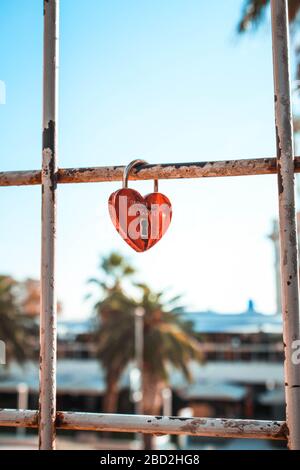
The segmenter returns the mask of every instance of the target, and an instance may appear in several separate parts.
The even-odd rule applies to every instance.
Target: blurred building
[[[282,340],[282,322],[280,314],[268,315],[257,312],[250,300],[246,312],[221,314],[212,311],[185,313],[184,317],[193,322],[195,329],[200,335],[200,342],[205,358],[203,364],[190,363],[193,380],[192,384],[188,384],[182,375],[176,370],[171,370],[172,414],[177,415],[182,408],[188,407],[194,416],[255,418],[260,419],[284,419],[283,355]],[[58,368],[57,375],[58,409],[97,412],[102,412],[102,400],[105,389],[104,373],[96,356],[96,349],[92,339],[95,326],[91,320],[77,322],[67,321],[58,321]],[[36,410],[38,397],[38,363],[31,362],[22,367],[14,363],[7,369],[0,368],[0,389],[1,403],[3,407],[15,407],[18,399],[18,385],[24,383],[28,385],[28,407]],[[124,413],[134,412],[134,405],[131,401],[130,386],[130,366],[121,377],[118,411]],[[204,439],[195,439],[201,443]]]
[[[277,219],[273,219],[273,224],[272,231],[269,235],[269,239],[273,242],[274,258],[274,273],[275,277],[276,295],[276,313],[281,312],[281,299],[280,276],[280,257],[279,234],[279,224]],[[298,244],[298,250],[300,253],[300,212],[297,212],[296,216],[297,218],[297,222]],[[298,197],[300,197],[300,186],[298,183]]]

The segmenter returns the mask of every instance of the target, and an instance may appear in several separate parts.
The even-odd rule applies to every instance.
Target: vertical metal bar
[[[283,322],[283,336],[285,356],[285,390],[287,406],[286,410],[289,435],[288,441],[290,449],[300,449],[300,365],[295,353],[299,347],[299,275],[296,222],[295,200],[293,134],[291,108],[289,69],[289,50],[287,0],[271,0],[274,81],[275,95],[275,110],[277,149],[279,208],[281,283]]]
[[[143,380],[144,346],[144,310],[141,306],[135,309],[135,349],[136,363],[136,367],[139,373],[139,383],[138,398],[136,402],[136,414],[143,414]]]
[[[40,384],[39,407],[39,448],[43,450],[50,450],[55,448],[56,389],[56,306],[55,283],[55,252],[56,230],[56,203],[57,181],[57,141],[56,137],[57,127],[57,76],[58,54],[58,8],[59,0],[44,0],[44,59],[43,82],[43,142],[42,165],[42,242],[41,265],[41,306],[40,329]]]

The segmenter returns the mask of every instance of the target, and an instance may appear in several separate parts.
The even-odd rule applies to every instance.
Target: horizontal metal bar
[[[274,439],[285,439],[286,430],[285,423],[281,422],[237,420],[223,419],[171,417],[134,415],[104,415],[81,413],[65,413],[57,413],[57,427],[64,429],[91,430],[100,431],[131,432],[138,432],[154,434],[181,434],[202,436],[219,437],[236,437],[251,438]]]
[[[277,170],[276,158],[271,158],[247,159],[198,162],[143,165],[139,168],[133,169],[129,179],[134,180],[165,179],[195,178],[210,177],[241,176],[275,174]],[[123,176],[124,166],[109,166],[107,167],[65,168],[58,169],[57,174],[57,183],[80,183],[114,181],[121,181]],[[0,186],[11,186],[34,185],[41,184],[41,171],[37,170],[30,171],[14,171],[0,172]],[[300,157],[296,157],[294,162],[295,168],[295,172],[300,172]]]
[[[75,412],[57,412],[56,417],[56,428],[68,430],[103,431],[157,434],[189,435],[228,438],[245,438],[260,439],[283,440],[287,440],[288,430],[285,421],[246,420],[236,419],[189,418],[177,417],[133,415],[81,413]],[[38,424],[38,412],[29,410],[0,410],[0,426],[7,426],[37,428]]]
[[[38,415],[39,415],[38,411],[30,410],[3,409],[0,409],[0,426],[35,428],[39,427],[38,426]]]
[[[7,186],[40,185],[41,183],[41,171],[39,170],[27,171],[14,171],[0,172],[0,186]]]

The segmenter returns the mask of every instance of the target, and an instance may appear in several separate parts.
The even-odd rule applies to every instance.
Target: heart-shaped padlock
[[[154,180],[154,192],[149,194],[144,197],[136,190],[128,188],[128,179],[130,171],[135,167],[146,164],[145,160],[134,160],[125,168],[123,176],[123,188],[111,194],[108,201],[110,217],[115,227],[118,232],[129,246],[138,252],[144,252],[153,246],[160,240],[167,230],[170,224],[172,216],[172,208],[170,200],[163,194],[158,192],[158,181]]]

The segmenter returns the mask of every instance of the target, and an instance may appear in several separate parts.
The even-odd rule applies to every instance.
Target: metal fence
[[[300,172],[300,157],[294,158],[290,89],[287,0],[271,0],[274,90],[277,157],[256,159],[169,164],[147,165],[133,171],[130,178],[138,180],[213,177],[270,174],[278,173],[280,244],[281,256],[281,285],[282,299],[286,412],[286,421],[271,421],[169,417],[160,417],[136,415],[100,414],[65,412],[56,410],[56,281],[55,274],[57,184],[111,181],[121,180],[124,167],[107,167],[58,169],[57,164],[57,117],[59,0],[44,0],[44,65],[43,88],[43,140],[42,169],[35,171],[0,172],[0,186],[41,185],[42,213],[41,295],[40,330],[40,382],[39,411],[23,410],[0,410],[0,426],[39,428],[39,449],[55,449],[55,429],[62,429],[170,434],[187,434],[197,436],[273,439],[287,440],[290,449],[300,449],[300,365],[293,358],[293,352],[300,343],[299,324],[299,273],[296,226],[294,172]]]

